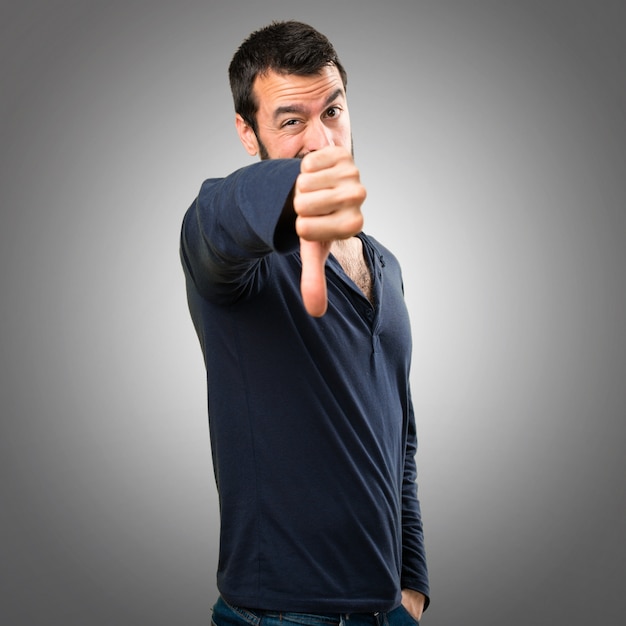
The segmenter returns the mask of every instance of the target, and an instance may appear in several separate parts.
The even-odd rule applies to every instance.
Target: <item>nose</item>
[[[311,152],[330,145],[335,145],[333,139],[331,130],[326,126],[322,120],[315,120],[310,123],[307,128],[306,131],[304,147],[305,152]]]

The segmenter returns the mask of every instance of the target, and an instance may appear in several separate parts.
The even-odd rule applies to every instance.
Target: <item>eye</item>
[[[336,106],[333,106],[326,110],[325,116],[328,118],[335,119],[339,117],[342,111],[340,107]]]
[[[286,127],[293,127],[298,125],[299,124],[299,120],[295,119],[288,119],[281,124],[281,127],[285,128]]]

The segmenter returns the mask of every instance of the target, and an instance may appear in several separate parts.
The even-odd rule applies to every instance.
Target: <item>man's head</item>
[[[250,154],[260,153],[261,158],[272,158],[301,156],[328,143],[351,144],[349,121],[345,96],[347,76],[330,41],[315,29],[300,22],[276,22],[253,33],[245,40],[234,56],[229,68],[229,77],[235,105],[237,127],[241,140]]]

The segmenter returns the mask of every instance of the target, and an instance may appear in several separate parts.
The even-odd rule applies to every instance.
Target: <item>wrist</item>
[[[405,609],[409,612],[412,617],[418,621],[421,619],[424,609],[426,600],[426,596],[422,593],[418,591],[410,589],[402,589],[401,593],[402,595],[402,603]]]

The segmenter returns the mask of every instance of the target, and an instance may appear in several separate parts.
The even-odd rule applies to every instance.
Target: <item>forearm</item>
[[[420,503],[418,498],[417,477],[417,471],[415,457],[417,450],[417,435],[412,405],[409,401],[407,435],[402,492],[402,545],[403,549],[401,583],[402,588],[419,592],[425,596],[425,608],[429,603],[429,583]]]
[[[203,184],[194,207],[194,215],[206,240],[218,247],[224,255],[257,255],[261,249],[274,249],[277,227],[288,223],[288,216],[292,209],[290,202],[300,165],[297,159],[263,161],[238,170],[224,179],[207,181]],[[295,249],[296,241],[294,230],[293,245]]]
[[[221,290],[234,289],[240,280],[249,280],[251,267],[260,259],[274,251],[287,252],[297,248],[298,241],[293,225],[292,190],[299,171],[299,162],[295,160],[276,160],[257,163],[237,171],[223,179],[210,179],[204,182],[196,200],[185,215],[181,237],[181,256],[186,269],[202,293],[210,291],[213,286]]]

